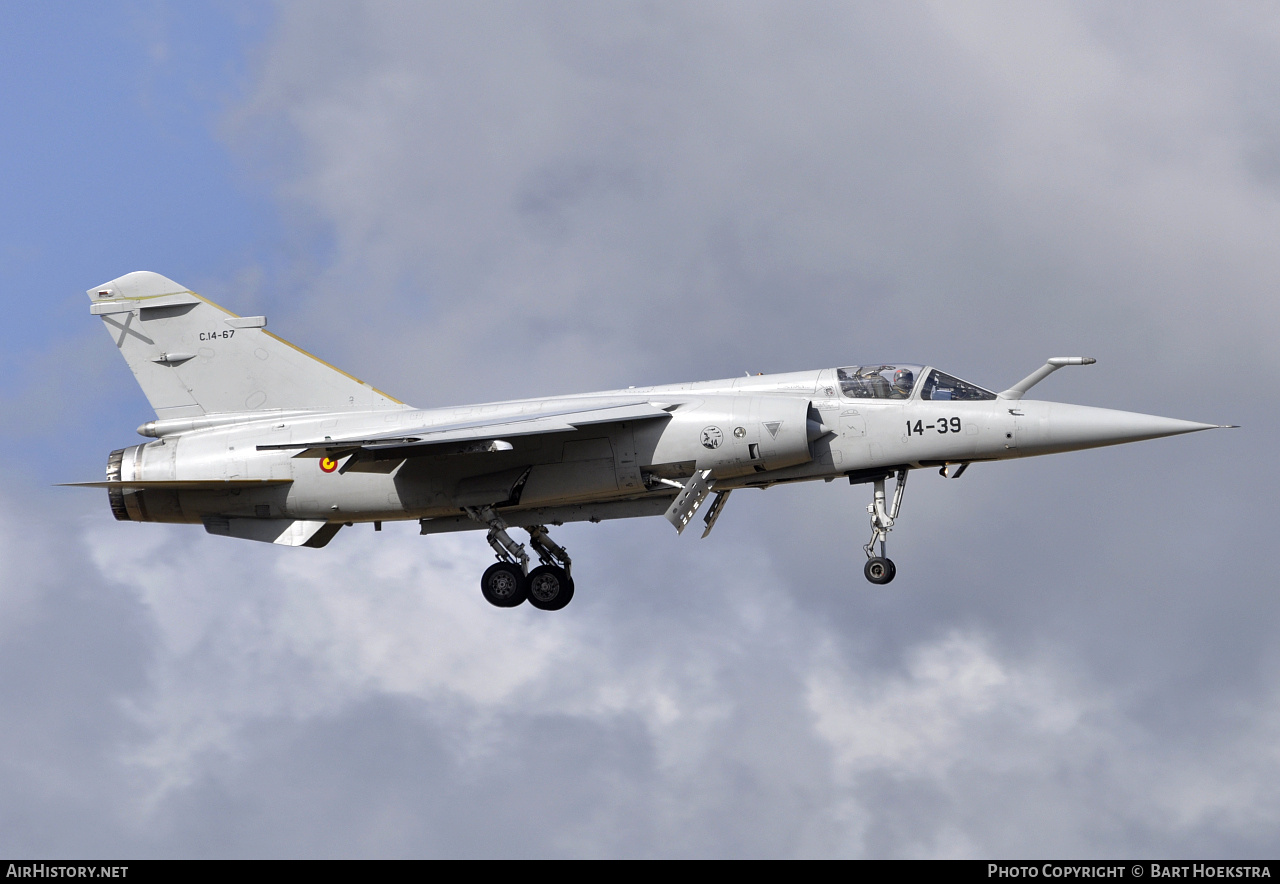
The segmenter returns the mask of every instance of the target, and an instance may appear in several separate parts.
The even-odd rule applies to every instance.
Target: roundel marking
[[[320,459],[319,464],[321,470],[326,473],[331,473],[338,467],[338,463],[335,459],[326,456]]]
[[[700,440],[702,445],[706,448],[712,450],[719,448],[723,441],[723,433],[719,427],[715,426],[708,426],[702,430]]]

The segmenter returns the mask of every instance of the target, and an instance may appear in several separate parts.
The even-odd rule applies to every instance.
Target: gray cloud
[[[1275,678],[1192,741],[1145,722],[1128,694],[1136,673],[1093,677],[1079,666],[1077,647],[1003,650],[998,628],[958,624],[878,653],[838,620],[804,608],[813,587],[777,571],[786,559],[735,538],[708,556],[674,551],[637,579],[596,579],[583,607],[560,619],[521,609],[497,619],[470,586],[484,555],[468,538],[445,536],[426,544],[406,530],[342,539],[324,553],[287,556],[254,547],[231,558],[219,540],[179,528],[87,524],[73,546],[92,564],[81,580],[102,597],[90,622],[64,621],[52,629],[7,611],[23,635],[64,640],[41,655],[30,642],[12,642],[8,703],[23,706],[27,730],[9,731],[6,794],[42,795],[52,809],[78,806],[74,845],[109,843],[153,855],[445,855],[690,856],[1166,854],[1182,849],[1256,851],[1269,842],[1276,824]],[[590,561],[639,554],[652,537],[593,537],[584,530],[570,535]],[[867,613],[865,591],[840,586],[840,598],[878,627],[892,616]],[[71,746],[61,717],[73,703],[92,723]],[[11,844],[50,844],[38,831],[17,829]],[[35,600],[59,605],[57,590],[36,580]],[[101,645],[101,675],[86,679],[85,660]],[[32,529],[11,525],[14,541],[38,546]],[[11,693],[21,684],[39,684],[39,696],[23,701]],[[22,574],[6,573],[6,586],[22,585]]]
[[[1032,362],[1047,343],[1086,341],[1121,351],[1133,328],[1152,329],[1177,348],[1210,334],[1222,344],[1259,344],[1241,324],[1212,319],[1192,337],[1169,318],[1212,298],[1224,309],[1261,311],[1259,331],[1274,332],[1273,265],[1263,251],[1277,229],[1272,197],[1248,170],[1258,117],[1226,111],[1239,42],[1259,52],[1247,21],[1219,27],[1194,53],[1177,51],[1195,32],[1144,39],[1140,21],[1111,21],[1105,11],[1066,7],[686,6],[651,5],[601,11],[565,3],[530,9],[498,5],[473,13],[423,5],[397,10],[344,6],[340,15],[288,11],[241,130],[247,139],[289,140],[280,192],[333,232],[336,258],[310,298],[369,311],[410,308],[420,320],[371,370],[423,378],[419,398],[473,397],[476,385],[505,392],[485,371],[454,388],[455,365],[481,352],[501,371],[515,361],[530,394],[603,370],[609,383],[663,378],[673,357],[711,373],[760,365],[763,354],[813,352],[832,362],[889,345],[954,355],[980,371],[1010,370],[955,338],[956,323],[1040,341],[1020,357]],[[886,342],[883,315],[901,319]]]

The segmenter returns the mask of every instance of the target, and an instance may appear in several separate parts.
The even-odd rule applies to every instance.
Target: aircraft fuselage
[[[647,474],[680,481],[696,470],[712,470],[717,489],[763,487],[783,482],[859,477],[878,470],[943,466],[1087,448],[1186,431],[1204,426],[1182,421],[1034,400],[947,401],[852,399],[841,397],[833,369],[424,410],[271,414],[176,433],[124,450],[119,478],[125,481],[286,480],[280,484],[223,491],[148,489],[126,497],[132,519],[195,523],[211,515],[360,522],[457,517],[462,507],[509,500],[506,510],[650,499],[663,511],[672,496],[668,487],[647,488]],[[257,447],[315,440],[355,438],[413,428],[528,419],[544,412],[616,406],[648,402],[670,411],[669,420],[610,423],[558,434],[513,438],[513,449],[463,457],[445,454],[374,461],[343,472],[341,459]],[[515,490],[511,496],[495,498],[495,489]],[[466,519],[458,527],[484,527]],[[1085,431],[1071,431],[1084,420]]]
[[[874,583],[889,583],[897,569],[884,553],[910,470],[929,467],[956,478],[973,462],[1055,453],[1209,429],[1215,425],[1022,398],[1029,389],[1062,366],[1091,364],[1089,357],[1056,357],[1006,391],[996,393],[926,365],[877,364],[421,410],[405,404],[267,331],[265,316],[237,316],[161,275],[140,270],[89,290],[90,313],[98,316],[158,415],[138,431],[155,440],[110,453],[105,481],[74,483],[107,489],[112,512],[119,520],[200,523],[212,534],[292,546],[323,547],[344,524],[416,519],[422,533],[486,528],[497,559],[480,580],[485,599],[502,608],[528,601],[549,611],[564,607],[575,592],[569,555],[549,535],[547,525],[662,514],[681,533],[707,500],[704,537],[712,530],[732,490],[791,482],[842,479],[874,485],[865,576]],[[529,532],[529,547],[510,537],[511,526]],[[885,490],[888,477],[897,478],[891,499]]]

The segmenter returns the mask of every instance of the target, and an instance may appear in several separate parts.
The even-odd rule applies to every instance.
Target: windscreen
[[[935,369],[931,371],[921,386],[920,398],[925,400],[940,401],[950,400],[958,401],[994,400],[998,397],[995,393],[939,371]]]

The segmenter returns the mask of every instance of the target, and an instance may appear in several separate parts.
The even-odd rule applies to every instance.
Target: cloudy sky
[[[1280,254],[1280,15],[1273,4],[1041,3],[174,3],[14,5],[0,39],[0,258],[2,299],[0,425],[12,465],[0,490],[0,854],[9,856],[678,857],[1273,857],[1280,853],[1280,602],[1274,562]],[[918,474],[889,545],[900,571],[891,587],[873,588],[860,576],[869,489],[832,483],[739,494],[705,542],[655,519],[560,528],[581,592],[561,614],[490,608],[475,583],[491,555],[480,533],[419,538],[413,523],[343,531],[326,550],[268,548],[206,535],[197,527],[115,523],[103,494],[51,486],[95,477],[152,412],[86,306],[84,289],[138,268],[169,275],[415,405],[429,406],[874,361],[923,361],[1000,390],[1057,354],[1095,355],[1097,366],[1059,372],[1035,391],[1043,396],[1245,428],[970,469],[959,482]]]

